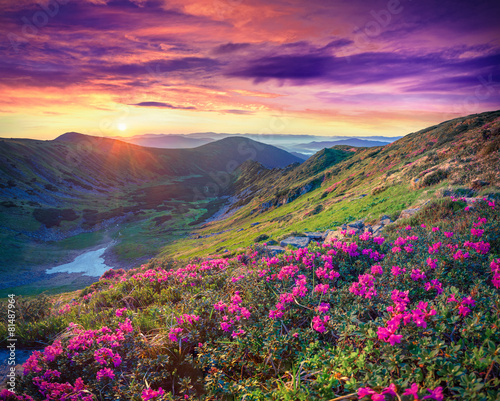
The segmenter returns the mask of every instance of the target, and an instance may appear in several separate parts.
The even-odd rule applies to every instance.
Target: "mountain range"
[[[383,212],[396,214],[408,207],[421,204],[447,190],[469,194],[481,192],[499,185],[499,130],[500,112],[496,111],[454,119],[408,135],[384,146],[368,147],[365,142],[342,142],[318,151],[305,161],[279,148],[244,137],[230,136],[189,149],[167,149],[141,146],[110,138],[95,137],[69,132],[51,141],[0,139],[0,238],[3,244],[0,255],[4,288],[21,286],[32,292],[31,284],[43,278],[47,267],[68,262],[85,249],[94,249],[102,244],[108,245],[104,260],[112,266],[131,266],[154,255],[193,257],[249,245],[263,232],[272,240],[278,240],[287,233],[333,229],[356,218],[377,219]],[[186,137],[205,140],[215,135],[203,133]],[[318,148],[332,144],[320,142],[312,145]]]
[[[113,137],[116,139],[147,147],[168,148],[174,149],[179,148],[190,148],[200,146],[204,144],[225,138],[238,137],[245,137],[263,143],[270,144],[288,151],[301,159],[305,160],[316,151],[326,147],[331,147],[337,145],[347,145],[359,147],[364,147],[383,146],[396,140],[402,137],[395,137],[372,136],[362,137],[334,136],[325,137],[310,135],[289,135],[285,134],[275,135],[264,134],[260,135],[256,134],[230,134],[207,132],[205,133],[195,133],[184,135],[162,134],[150,134],[138,135],[130,137]]]

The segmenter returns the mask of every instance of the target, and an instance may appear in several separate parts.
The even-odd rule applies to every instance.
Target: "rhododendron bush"
[[[489,199],[466,209],[463,204],[452,220],[402,224],[377,237],[368,235],[312,245],[272,256],[264,245],[234,257],[194,260],[188,263],[155,260],[137,269],[117,274],[108,273],[81,294],[81,299],[63,313],[68,327],[42,352],[35,352],[24,366],[24,376],[17,381],[17,399],[52,400],[153,400],[182,399],[295,399],[408,400],[497,400],[500,389],[500,306],[499,207]]]

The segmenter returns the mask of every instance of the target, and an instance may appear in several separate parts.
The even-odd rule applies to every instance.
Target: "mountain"
[[[127,223],[114,219],[118,232],[113,238],[129,256],[155,239],[165,243],[159,255],[147,262],[136,256],[134,269],[110,269],[81,291],[53,296],[19,297],[30,285],[12,287],[13,276],[41,278],[39,270],[26,272],[18,263],[2,274],[3,295],[12,294],[1,305],[15,318],[16,348],[46,346],[43,352],[34,351],[15,381],[16,397],[3,390],[4,399],[99,399],[106,400],[157,399],[261,399],[314,400],[367,399],[497,400],[500,388],[498,359],[500,284],[500,110],[457,118],[410,134],[392,144],[372,148],[341,145],[323,149],[303,162],[269,169],[260,162],[289,160],[287,155],[244,138],[228,138],[177,155],[194,158],[175,167],[199,172],[209,162],[214,168],[207,175],[167,176],[141,183],[138,170],[122,199],[106,200],[114,207],[141,207],[142,216]],[[2,184],[2,191],[12,191],[2,222],[27,219],[26,207],[16,186],[28,178],[19,149],[40,148],[30,154],[35,166],[41,159],[58,159],[69,147],[79,154],[85,150],[98,167],[110,168],[121,157],[126,158],[122,167],[129,175],[142,166],[135,157],[152,157],[168,166],[144,164],[143,176],[172,171],[173,153],[69,133],[46,145],[36,141],[18,141],[2,154],[0,171],[16,178]],[[169,187],[190,189],[198,177],[207,188],[217,184],[225,193],[187,200],[171,199],[162,191]],[[1,232],[1,252],[19,247],[23,232]],[[0,337],[9,343],[12,321],[0,321]],[[80,213],[57,209],[52,216],[64,215],[66,223]],[[31,251],[53,251],[47,243]],[[110,156],[110,166],[101,158],[100,151]],[[71,241],[58,241],[66,251]],[[164,203],[154,210],[154,198]],[[110,188],[103,195],[108,196],[119,188]],[[138,190],[145,198],[131,196]],[[77,243],[88,241],[88,237],[79,237]],[[61,284],[54,291],[68,290]],[[87,202],[99,195],[93,191]],[[250,156],[234,169],[236,162]]]
[[[184,135],[156,134],[146,134],[144,135],[139,135],[131,137],[117,137],[114,139],[119,139],[126,142],[146,147],[177,149],[182,148],[194,148],[203,145],[212,141],[211,139],[189,137]]]
[[[288,152],[295,156],[299,158],[299,159],[306,160],[307,160],[309,156],[306,155],[298,152],[296,152],[290,151],[292,152]]]
[[[303,148],[311,150],[319,150],[324,148],[328,148],[339,145],[344,145],[356,147],[366,147],[385,146],[390,142],[383,142],[379,141],[367,140],[355,138],[349,138],[341,140],[333,141],[323,141],[319,142],[315,141],[312,142],[299,144],[294,146],[294,148]]]
[[[163,254],[190,257],[217,251],[220,248],[234,249],[250,245],[262,231],[274,241],[290,233],[295,232],[335,229],[342,224],[361,219],[374,222],[385,214],[395,217],[407,208],[418,207],[434,198],[452,194],[456,196],[473,196],[498,191],[500,186],[500,110],[453,119],[408,135],[384,147],[363,148],[341,145],[320,151],[299,166],[292,165],[285,169],[271,170],[250,162],[243,165],[234,173],[233,196],[223,217],[195,231],[201,237],[217,235],[217,242],[203,241],[197,244],[188,239],[183,239],[164,247]]]
[[[83,244],[93,247],[105,242],[112,245],[112,254],[107,254],[120,266],[140,257],[154,256],[165,243],[203,221],[220,207],[219,197],[230,194],[230,173],[247,160],[254,160],[269,168],[280,168],[303,161],[281,149],[245,138],[235,137],[227,138],[191,149],[165,149],[144,147],[109,138],[98,137],[68,132],[51,141],[41,141],[22,139],[0,139],[0,262],[1,288],[13,287],[21,282],[27,284],[44,277],[44,265],[66,260]],[[137,236],[141,236],[141,244],[136,243]]]

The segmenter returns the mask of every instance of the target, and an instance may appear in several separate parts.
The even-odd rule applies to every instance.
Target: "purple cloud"
[[[148,102],[142,102],[135,104],[129,104],[133,106],[149,107],[164,108],[173,109],[192,110],[196,109],[195,107],[191,106],[175,106],[168,103],[151,101],[146,101]]]

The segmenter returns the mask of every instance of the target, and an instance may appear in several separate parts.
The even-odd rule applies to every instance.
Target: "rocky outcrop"
[[[308,237],[297,237],[293,236],[285,239],[280,242],[281,247],[293,246],[294,247],[299,248],[303,248],[307,246],[311,241],[312,240]]]

